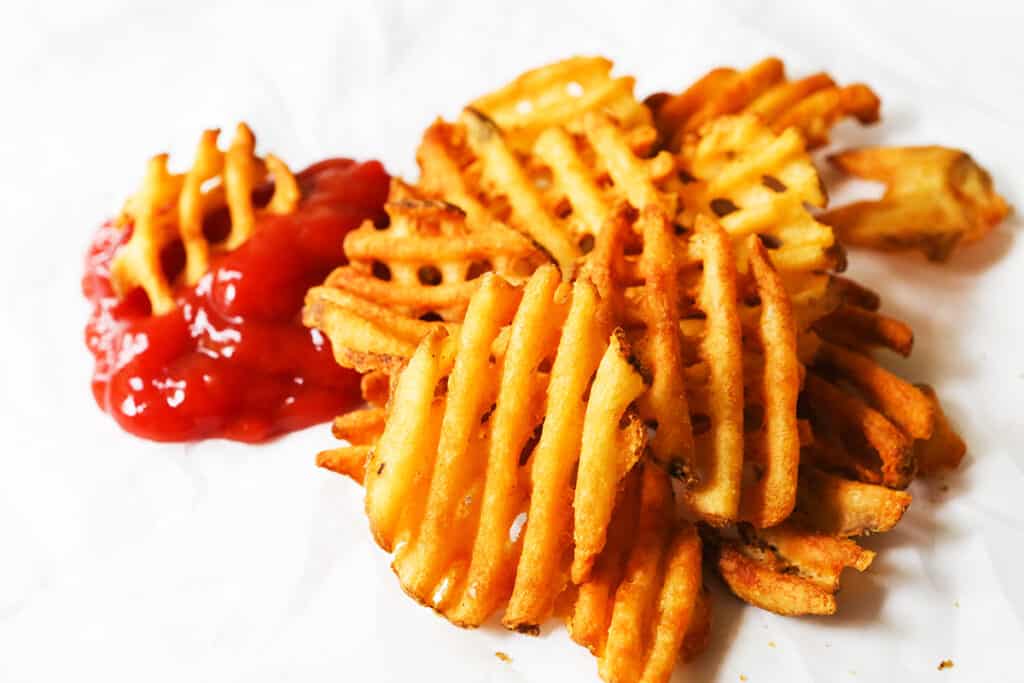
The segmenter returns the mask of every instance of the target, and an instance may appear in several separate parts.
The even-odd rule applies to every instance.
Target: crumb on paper
[[[939,663],[938,670],[940,671],[953,668],[954,664],[951,659],[946,659]]]
[[[959,600],[955,600],[953,605],[954,605],[955,608],[960,608],[960,605]]]
[[[748,680],[747,676],[743,674],[740,674],[739,677],[740,681],[744,681],[744,682]]]
[[[769,641],[768,644],[769,647],[774,648],[776,647],[776,643],[773,641]]]
[[[502,651],[496,651],[495,654],[496,657],[503,662],[509,663],[513,660],[508,654]]]
[[[832,644],[831,643],[826,641],[824,645],[825,648],[831,648]]]

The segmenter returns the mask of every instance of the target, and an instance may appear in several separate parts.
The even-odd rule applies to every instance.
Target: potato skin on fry
[[[888,186],[882,200],[857,202],[827,211],[820,219],[836,228],[842,240],[851,244],[889,251],[918,250],[933,261],[946,261],[957,245],[981,240],[1009,214],[1010,207],[995,190],[989,174],[966,153],[960,150],[935,146],[919,147],[880,147],[849,150],[830,157],[830,161],[841,170],[854,175],[883,182]]]

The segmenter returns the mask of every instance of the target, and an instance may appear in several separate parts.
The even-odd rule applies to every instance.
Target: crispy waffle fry
[[[831,313],[823,317],[814,324],[815,331],[825,339],[831,342],[859,350],[874,347],[884,347],[908,357],[913,347],[913,331],[906,323],[881,314],[876,311],[844,303]]]
[[[233,250],[246,241],[252,233],[258,213],[283,214],[293,211],[300,198],[297,182],[284,163],[269,154],[265,161],[254,154],[255,140],[249,128],[243,123],[237,127],[235,139],[225,153],[217,147],[218,130],[208,130],[202,134],[193,167],[185,174],[171,174],[167,168],[168,155],[159,155],[150,160],[142,187],[126,204],[118,220],[119,224],[132,226],[132,236],[115,257],[111,266],[111,281],[117,294],[123,296],[136,287],[144,288],[154,314],[164,314],[175,308],[173,288],[163,271],[160,259],[161,249],[180,239],[187,255],[183,277],[188,284],[195,284],[208,269],[210,249]],[[219,243],[211,246],[203,231],[203,217],[213,210],[227,205],[231,221],[230,233]],[[265,207],[254,207],[253,191],[272,176],[275,191]]]
[[[392,181],[390,199],[386,207],[391,223],[383,230],[368,221],[345,237],[345,253],[350,262],[331,273],[325,285],[348,291],[409,316],[461,320],[469,300],[479,284],[478,277],[485,272],[492,271],[511,278],[529,275],[545,259],[532,243],[521,235],[496,223],[488,223],[472,230],[467,226],[464,212],[456,206],[441,201],[418,198],[415,190],[396,179]]]
[[[650,111],[633,97],[634,78],[628,77],[611,78],[612,61],[599,57],[575,57],[525,72],[507,85],[472,102],[470,107],[486,115],[502,129],[510,146],[521,154],[528,152],[541,132],[554,126],[566,125],[571,133],[580,133],[578,126],[584,114],[591,111],[601,111],[610,115],[627,127],[651,123]]]
[[[579,462],[575,485],[576,510],[588,509],[587,519],[576,518],[577,553],[600,553],[619,483],[644,448],[644,432],[629,406],[645,386],[644,377],[630,361],[621,334],[610,336],[597,294],[587,281],[577,281],[571,300],[552,266],[539,269],[524,290],[509,285],[493,274],[484,275],[456,338],[436,329],[422,342],[396,383],[386,424],[366,469],[367,510],[377,543],[394,554],[393,567],[407,593],[461,625],[476,626],[510,597],[519,610],[505,613],[508,626],[532,629],[547,617],[568,573],[562,543],[571,526],[573,490],[570,476]],[[524,538],[510,532],[516,517],[529,511]],[[542,425],[534,452],[527,449],[536,428]],[[344,425],[350,428],[357,418],[346,418]],[[550,373],[539,369],[550,362]],[[528,471],[531,487],[523,484]]]
[[[825,534],[839,536],[853,536],[890,531],[901,518],[911,501],[911,495],[904,491],[897,491],[882,486],[855,481],[827,473],[810,465],[805,465],[801,468],[797,507],[793,515],[807,526]]]
[[[391,372],[412,355],[421,339],[435,329],[446,328],[454,334],[460,326],[452,323],[428,322],[404,315],[333,286],[317,286],[308,291],[303,312],[304,325],[318,329],[330,339],[334,356],[339,365],[355,369],[360,372],[380,371]]]
[[[748,525],[740,525],[740,539],[720,539],[716,567],[732,592],[748,603],[782,615],[827,615],[835,613],[837,606],[835,598],[842,570],[848,566],[863,572],[873,561],[874,553],[860,547],[851,540],[804,530],[788,521],[773,528],[756,531]]]
[[[799,131],[811,148],[827,143],[830,128],[843,118],[853,116],[863,124],[873,123],[879,119],[879,99],[871,89],[862,84],[839,87],[827,74],[819,73],[794,81],[786,80],[783,62],[776,58],[768,58],[741,72],[726,68],[714,69],[678,95],[659,94],[649,97],[646,102],[654,112],[656,124],[663,138],[672,149],[681,149],[687,135],[717,117],[731,114],[748,113],[756,115],[777,134],[791,127]]]
[[[665,188],[676,167],[668,152],[644,158],[654,139],[653,127],[617,121],[603,111],[587,111],[572,125],[547,127],[539,133],[529,154],[516,151],[503,130],[482,112],[469,107],[456,125],[437,121],[425,135],[418,154],[421,170],[420,186],[427,196],[443,198],[465,210],[468,225],[508,224],[537,242],[561,267],[565,276],[571,273],[577,259],[589,249],[617,202],[625,199],[638,209],[652,202],[662,204],[672,214],[676,195]]]
[[[858,389],[874,407],[902,429],[906,434],[915,439],[926,439],[930,437],[934,420],[933,405],[920,390],[880,366],[869,357],[843,347],[826,342],[820,345],[816,359],[818,364],[826,366]]]
[[[832,435],[831,441],[826,440],[815,453],[827,464],[843,467],[859,478],[864,478],[871,483],[880,483],[893,488],[906,488],[916,471],[912,440],[885,416],[857,397],[811,371],[805,379],[805,390],[815,432]]]
[[[921,147],[866,148],[846,151],[830,157],[831,163],[847,173],[883,182],[887,187],[883,199],[876,201],[863,201],[832,209],[822,215],[821,219],[836,229],[842,240],[851,244],[891,251],[917,249],[932,260],[945,261],[957,244],[974,242],[985,236],[1009,214],[1010,206],[995,191],[989,174],[963,151],[942,147]]]
[[[933,406],[935,421],[930,438],[916,442],[915,449],[919,472],[926,476],[957,467],[966,453],[967,445],[953,429],[944,412],[933,389],[927,385],[917,385],[919,389]]]
[[[804,206],[824,207],[826,199],[822,184],[799,135],[791,129],[776,135],[753,115],[722,117],[711,121],[681,154],[679,164],[687,175],[678,190],[685,209],[681,218],[683,224],[692,225],[694,213],[703,212],[716,216],[725,230],[740,241],[737,252],[741,270],[745,270],[746,257],[745,237],[751,234],[761,234],[776,267],[783,271],[818,271],[841,265],[842,259],[830,228],[816,220]]]
[[[702,590],[701,541],[690,524],[677,527],[673,521],[672,492],[666,474],[658,467],[648,465],[632,471],[619,498],[607,545],[599,558],[591,577],[579,587],[568,625],[571,636],[598,656],[600,676],[607,681],[667,681],[681,652],[688,660],[704,649],[710,622],[709,605]]]

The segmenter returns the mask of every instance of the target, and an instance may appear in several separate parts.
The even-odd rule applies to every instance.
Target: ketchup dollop
[[[305,292],[344,261],[343,236],[367,219],[384,226],[389,177],[380,163],[331,159],[315,164],[296,176],[303,196],[293,214],[263,216],[249,240],[239,248],[214,259],[210,271],[193,287],[178,287],[176,310],[154,317],[144,290],[136,289],[120,300],[114,293],[109,276],[110,265],[119,247],[129,240],[132,226],[120,228],[108,222],[99,228],[88,251],[82,288],[93,307],[85,332],[86,344],[96,359],[92,387],[96,402],[130,433],[156,441],[183,441],[214,437],[254,443],[329,419],[359,401],[359,375],[335,364],[329,340],[315,330],[303,328],[300,317]],[[227,234],[229,219],[226,209],[206,217],[203,230],[212,242]],[[182,269],[185,255],[179,242],[164,249],[161,255],[165,272],[172,277]],[[253,192],[256,206],[269,200],[271,186]]]

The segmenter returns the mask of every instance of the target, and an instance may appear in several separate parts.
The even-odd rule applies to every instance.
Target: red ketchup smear
[[[311,166],[297,176],[303,195],[296,211],[286,216],[263,216],[245,245],[220,257],[195,287],[182,286],[176,291],[177,309],[154,317],[144,290],[136,289],[120,300],[113,292],[108,269],[119,247],[128,241],[132,230],[107,223],[99,228],[89,249],[82,290],[93,306],[85,332],[86,344],[96,359],[92,385],[96,402],[130,433],[156,441],[183,441],[219,437],[246,442],[256,442],[327,420],[359,402],[359,375],[335,364],[329,340],[317,331],[304,328],[299,318],[306,289],[320,283],[333,268],[345,262],[342,237],[368,218],[383,226],[387,220],[382,207],[387,195],[389,177],[379,162],[357,163],[347,159],[330,159]],[[229,225],[226,209],[206,217],[203,228],[211,242],[226,235]],[[181,271],[185,259],[179,242],[162,251],[164,270],[171,276]],[[269,200],[271,186],[253,193],[257,206]]]

